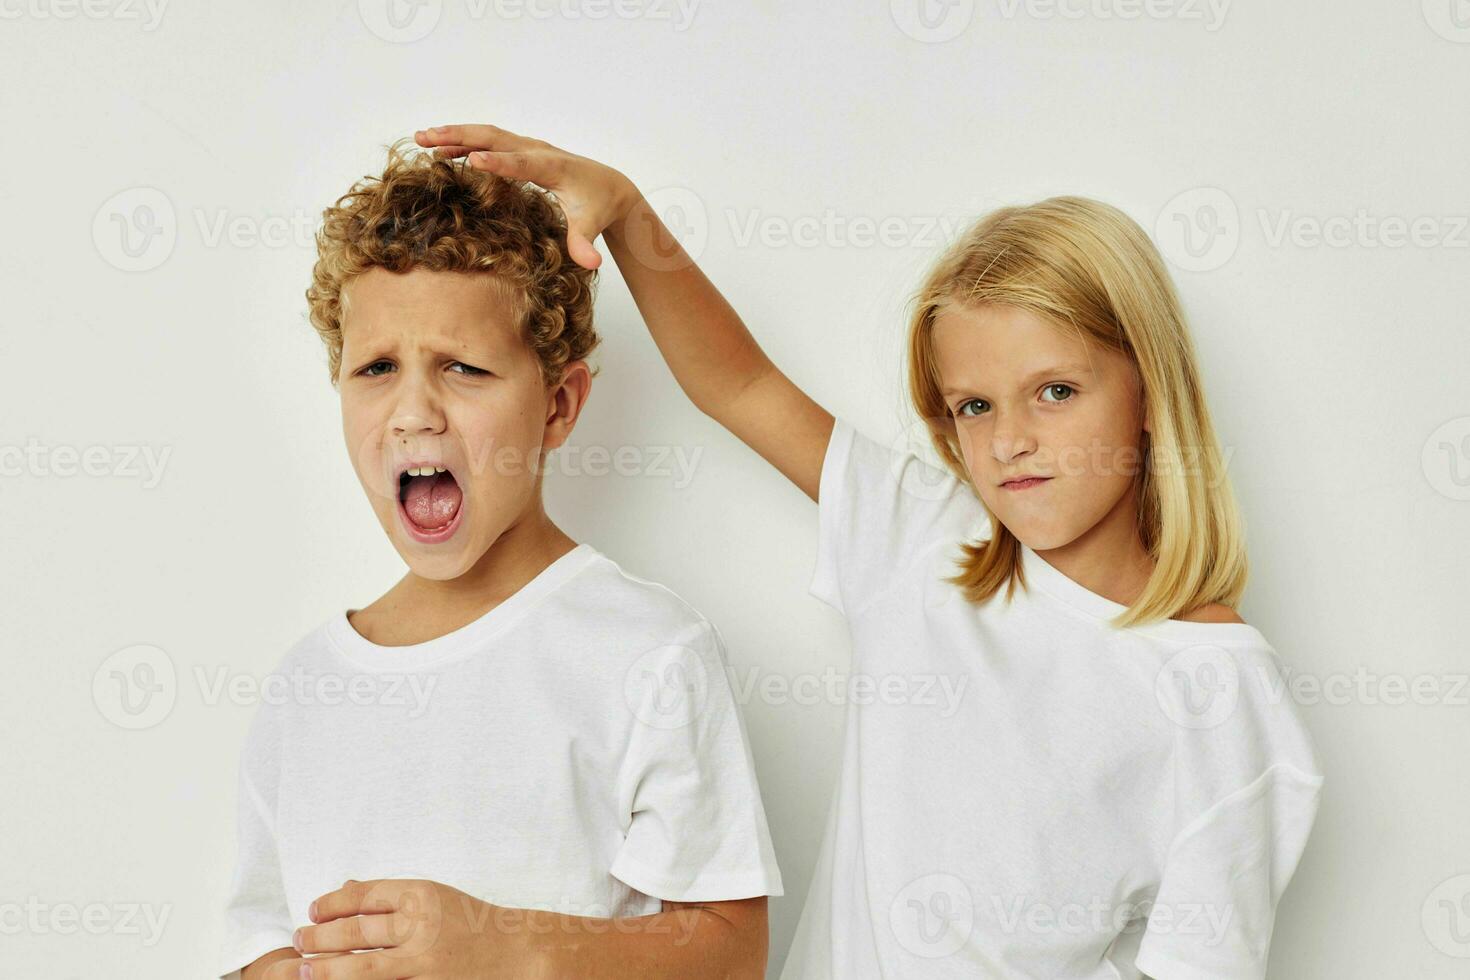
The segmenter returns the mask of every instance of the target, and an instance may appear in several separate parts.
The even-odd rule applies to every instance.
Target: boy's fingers
[[[305,962],[311,964],[311,980],[393,980],[403,975],[404,961],[399,957],[386,955],[381,952],[364,953],[339,953],[314,956]],[[298,974],[292,975],[291,980],[298,980],[300,965],[298,965]]]
[[[462,145],[491,150],[514,150],[527,149],[540,145],[539,141],[534,140],[492,125],[463,124],[429,128],[416,134],[417,139],[421,134],[427,141],[424,145]]]
[[[390,879],[366,881],[349,881],[340,888],[319,897],[310,907],[309,914],[314,923],[323,923],[347,916],[388,913],[395,910],[401,897],[412,885],[410,881]]]
[[[299,953],[337,953],[393,947],[401,945],[412,936],[413,929],[417,923],[411,919],[394,913],[343,917],[323,924],[303,927],[297,930],[295,946]]]
[[[270,964],[263,975],[261,980],[299,980],[303,958],[299,956],[293,956],[289,958],[278,960]],[[314,961],[353,955],[349,953],[327,953],[313,958]]]

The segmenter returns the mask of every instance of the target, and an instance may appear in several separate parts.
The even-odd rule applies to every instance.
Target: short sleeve
[[[1314,745],[1294,700],[1280,695],[1283,666],[1270,646],[1192,647],[1180,654],[1193,663],[1198,689],[1209,679],[1210,711],[1192,714],[1175,706],[1169,714],[1175,721],[1172,824],[1176,829],[1163,859],[1158,885],[1134,963],[1153,980],[1241,980],[1264,977],[1277,906],[1299,863],[1315,820],[1323,779]]]
[[[809,592],[843,614],[853,615],[933,547],[988,537],[990,525],[984,506],[968,485],[947,470],[928,463],[911,452],[884,445],[862,434],[843,418],[836,418],[824,458],[818,489],[818,550]]]
[[[669,901],[714,901],[784,894],[745,728],[733,694],[722,638],[707,622],[685,642],[660,648],[640,656],[631,676],[629,705],[634,717],[618,785],[628,827],[610,869],[612,875],[642,893]]]
[[[1155,980],[1241,980],[1264,977],[1277,904],[1297,867],[1316,815],[1321,780],[1282,764],[1263,773],[1256,781],[1214,806],[1176,839],[1171,849],[1136,958],[1137,967]]]
[[[274,803],[277,782],[269,704],[258,707],[240,761],[237,779],[237,849],[236,864],[225,909],[224,938],[220,950],[218,975],[228,980],[238,980],[242,969],[268,952],[291,946],[294,932],[285,895],[274,831]]]

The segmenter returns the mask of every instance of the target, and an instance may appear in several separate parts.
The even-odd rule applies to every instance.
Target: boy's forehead
[[[342,289],[342,325],[344,346],[411,338],[473,347],[510,342],[518,338],[514,310],[505,287],[498,278],[487,274],[454,273],[416,269],[406,273],[394,273],[375,267],[353,278]]]

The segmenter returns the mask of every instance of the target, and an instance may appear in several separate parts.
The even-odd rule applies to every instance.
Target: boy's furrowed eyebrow
[[[1024,389],[1044,378],[1061,376],[1071,374],[1075,375],[1090,373],[1091,368],[1086,365],[1069,363],[1051,366],[1036,371],[1029,375],[1020,382],[1018,387]],[[941,388],[941,393],[947,397],[973,389],[965,388],[954,388],[946,386]]]
[[[477,338],[475,343],[463,345],[448,343],[430,345],[435,351],[443,356],[458,358],[462,357],[477,360],[486,360],[493,359],[501,353],[501,343],[488,337]],[[372,363],[377,359],[390,356],[397,351],[397,344],[391,339],[385,339],[372,344],[363,344],[362,349],[353,352],[353,360],[363,359],[364,364]]]

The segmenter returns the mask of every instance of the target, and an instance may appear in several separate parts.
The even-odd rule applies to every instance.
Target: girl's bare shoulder
[[[1195,609],[1178,617],[1181,620],[1191,622],[1214,623],[1245,623],[1233,608],[1220,603],[1212,603]]]

